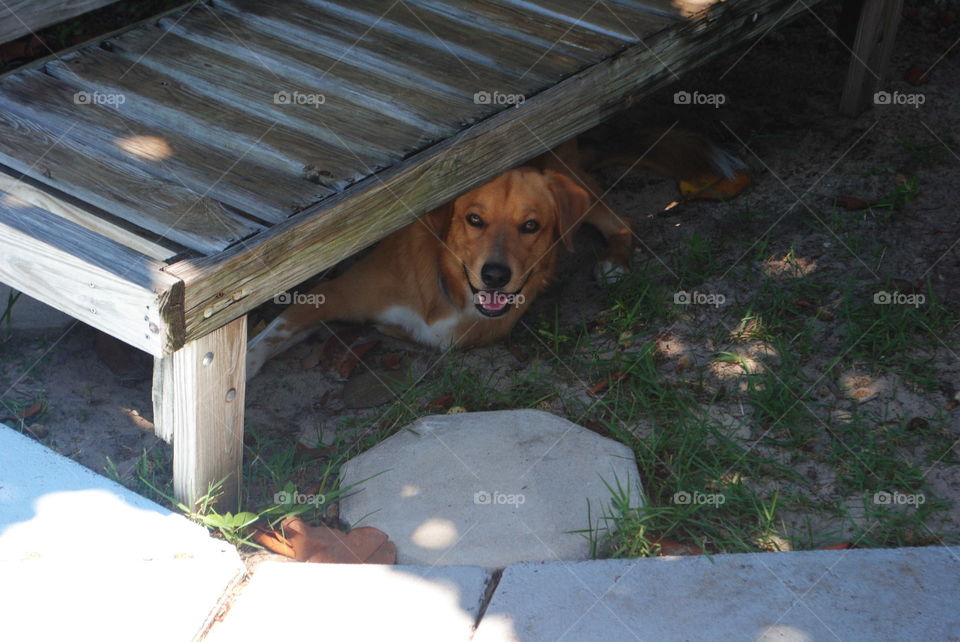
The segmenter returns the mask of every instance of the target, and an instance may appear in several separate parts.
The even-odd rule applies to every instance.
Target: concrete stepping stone
[[[769,640],[805,642],[816,640],[881,641],[960,639],[960,560],[955,550],[938,547],[922,548],[771,553],[595,561],[571,563],[521,564],[506,568],[473,639],[477,642],[580,640]]]
[[[238,640],[271,640],[284,637],[284,632],[295,638],[341,640],[414,640],[426,642],[467,642],[472,634],[491,574],[490,570],[473,567],[454,567],[432,568],[376,565],[306,564],[266,562],[259,565],[222,622],[214,625],[204,642],[232,642]]]
[[[597,526],[599,515],[608,507],[611,495],[605,483],[629,489],[634,505],[640,505],[640,483],[633,454],[628,447],[547,412],[529,410],[427,416],[345,464],[340,487],[357,487],[341,501],[340,516],[352,525],[372,525],[386,532],[398,546],[399,564],[503,566],[520,561],[589,559],[591,546],[581,530]],[[594,524],[588,519],[588,501]]]
[[[187,641],[196,638],[216,612],[224,592],[243,576],[244,566],[233,546],[212,538],[204,528],[91,471],[7,427],[0,424],[0,602],[4,614],[0,621],[0,640],[49,640],[66,639]]]

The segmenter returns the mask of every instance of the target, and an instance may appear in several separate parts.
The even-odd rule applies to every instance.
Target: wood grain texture
[[[19,201],[45,210],[148,257],[156,261],[166,261],[184,250],[181,247],[162,239],[154,240],[142,234],[116,224],[101,214],[93,211],[89,208],[65,200],[54,195],[31,182],[0,172],[0,189]]]
[[[197,195],[227,204],[248,215],[267,222],[279,222],[306,205],[316,202],[317,187],[301,177],[255,163],[250,156],[207,146],[173,128],[162,128],[140,122],[132,118],[123,104],[118,105],[89,103],[78,105],[73,101],[78,88],[39,71],[6,78],[0,85],[0,107],[55,131],[68,131],[71,138],[81,142],[102,157],[107,157],[155,177],[165,184],[179,185]]]
[[[506,0],[509,4],[535,15],[547,16],[560,19],[588,30],[627,42],[634,43],[645,36],[649,36],[672,22],[666,19],[662,12],[652,11],[646,7],[627,4],[609,0],[593,3],[586,3],[579,0],[551,0],[547,2],[537,2],[529,0]]]
[[[154,355],[160,355],[181,345],[183,340],[182,311],[182,285],[179,280],[162,271],[163,264],[27,202],[6,191],[0,191],[0,281],[113,336]]]
[[[377,158],[310,139],[294,129],[245,110],[243,104],[232,104],[226,97],[204,93],[204,87],[196,87],[106,51],[90,49],[63,61],[47,64],[48,73],[83,90],[125,96],[123,108],[131,117],[158,128],[178,131],[204,145],[248,157],[254,162],[288,174],[304,175],[306,167],[320,168],[325,174],[317,178],[316,193],[338,191],[369,173],[367,168],[377,164]]]
[[[807,10],[791,1],[746,0],[718,5],[703,22],[691,23],[676,33],[662,34],[591,67],[528,100],[522,107],[505,111],[405,161],[402,165],[369,179],[349,191],[266,231],[250,247],[232,249],[217,257],[183,261],[168,268],[185,282],[187,336],[200,336],[370,244],[457,195],[595,125],[642,94],[671,83],[674,75],[700,65],[733,46]]]
[[[872,104],[876,90],[889,74],[889,64],[903,8],[903,0],[874,0],[864,3],[856,33],[849,67],[841,99],[840,108],[841,113],[848,116],[856,116]]]
[[[218,505],[221,511],[237,511],[243,451],[243,428],[245,383],[246,317],[241,317],[199,339],[188,343],[165,359],[172,360],[170,379],[172,391],[164,390],[160,398],[160,404],[171,408],[155,409],[155,417],[171,417],[174,455],[174,492],[176,499],[192,507],[197,499],[207,493],[213,484],[223,481],[222,495]]]
[[[40,125],[7,110],[0,110],[0,162],[41,182],[85,201],[135,225],[203,254],[213,254],[263,228],[260,224],[239,217],[214,200],[202,197],[178,184],[166,182],[137,169],[129,163],[101,155],[97,150],[71,138],[68,130],[56,130]]]
[[[76,16],[113,3],[116,0],[5,0],[0,8],[0,44]]]

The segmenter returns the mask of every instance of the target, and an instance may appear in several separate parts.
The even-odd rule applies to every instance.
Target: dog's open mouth
[[[525,297],[521,292],[527,281],[525,280],[518,289],[513,292],[508,292],[498,289],[476,289],[471,282],[465,264],[463,270],[473,296],[474,305],[480,313],[490,318],[500,317],[508,311],[511,306],[516,307],[523,303]]]

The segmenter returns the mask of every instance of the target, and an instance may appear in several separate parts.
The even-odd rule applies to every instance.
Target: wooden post
[[[852,55],[849,69],[841,100],[840,110],[843,115],[856,116],[872,103],[874,94],[887,74],[896,34],[902,12],[903,0],[847,0],[848,7],[858,2],[862,3],[859,23],[852,47]]]
[[[238,510],[243,444],[246,342],[247,338],[246,320],[244,316],[185,345],[171,355],[158,359],[155,363],[154,388],[154,414],[160,436],[173,436],[174,458],[174,492],[176,499],[192,507],[197,499],[207,493],[211,484],[224,480],[219,506],[221,510]]]

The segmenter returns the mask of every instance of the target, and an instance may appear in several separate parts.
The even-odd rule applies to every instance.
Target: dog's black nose
[[[481,269],[481,278],[484,284],[490,288],[499,288],[507,284],[511,280],[512,273],[509,267],[501,263],[489,262],[483,265]]]

